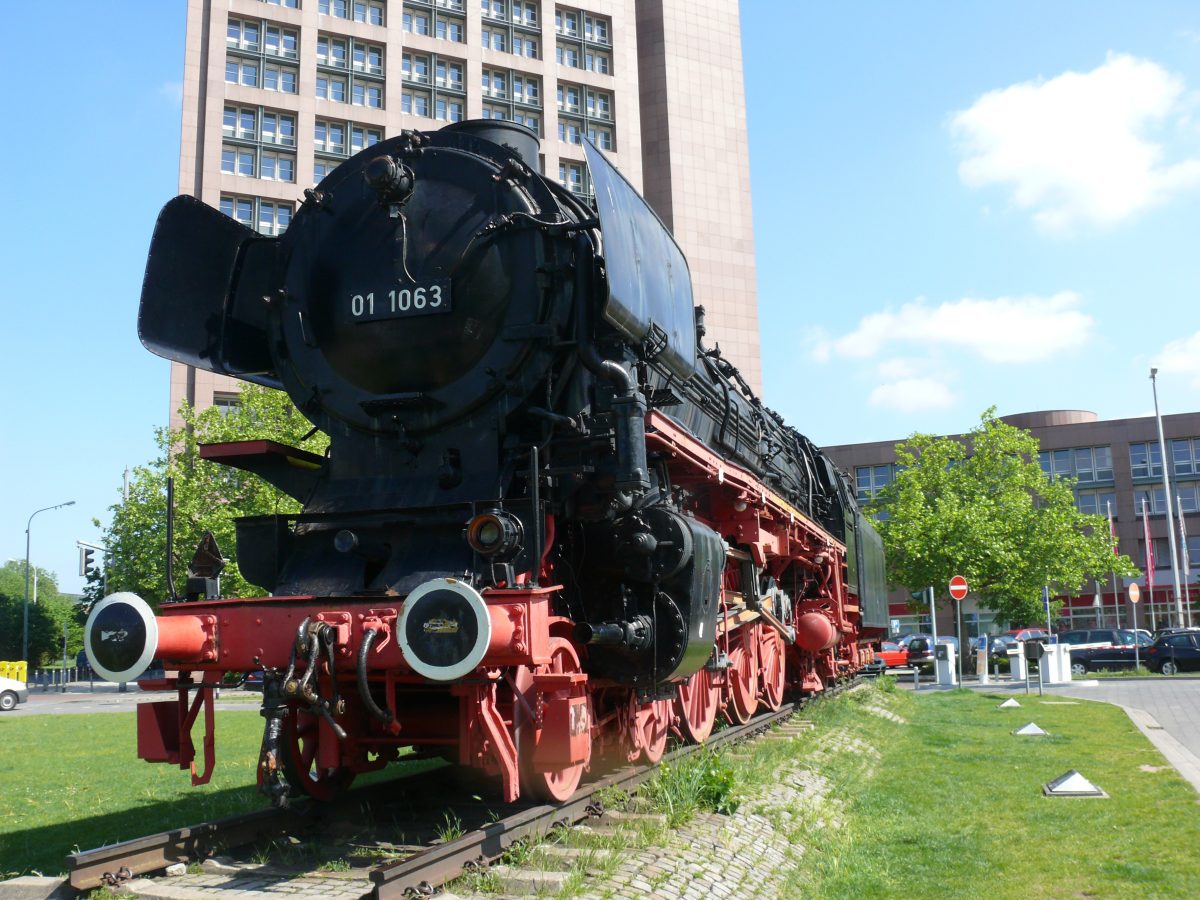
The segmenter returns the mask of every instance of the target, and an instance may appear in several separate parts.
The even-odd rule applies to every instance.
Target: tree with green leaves
[[[63,625],[68,627],[68,652],[71,657],[82,647],[82,629],[75,615],[75,605],[71,597],[61,594],[54,574],[34,565],[31,570],[29,617],[29,656],[31,665],[36,666],[61,660]],[[9,560],[0,570],[0,660],[16,661],[21,659],[24,627],[25,590],[25,560]]]
[[[1032,434],[998,420],[993,407],[982,414],[980,425],[962,437],[940,437],[917,433],[897,446],[897,475],[871,505],[886,548],[889,581],[915,591],[932,584],[944,600],[950,577],[963,574],[982,606],[995,611],[1000,619],[1013,623],[1038,623],[1045,618],[1040,594],[1044,585],[1057,592],[1075,593],[1088,579],[1104,579],[1111,573],[1127,577],[1138,572],[1127,556],[1115,556],[1106,518],[1078,512],[1070,479],[1049,479],[1038,464],[1039,443]]]
[[[322,454],[329,443],[324,433],[316,432],[283,392],[250,384],[243,386],[237,405],[208,408],[198,413],[185,404],[180,411],[184,424],[179,430],[159,429],[156,438],[160,456],[130,473],[128,496],[111,507],[112,520],[105,532],[108,592],[133,591],[155,607],[170,595],[166,575],[167,478],[173,476],[175,513],[172,555],[176,589],[182,590],[187,566],[206,530],[212,532],[227,562],[220,581],[223,596],[250,596],[263,592],[243,579],[233,558],[235,547],[235,519],[245,516],[299,512],[300,504],[255,475],[200,458],[200,444],[267,439]]]

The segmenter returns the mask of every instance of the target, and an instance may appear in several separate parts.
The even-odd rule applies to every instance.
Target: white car
[[[14,709],[18,703],[28,702],[28,689],[24,683],[16,680],[0,677],[0,710],[5,711]]]

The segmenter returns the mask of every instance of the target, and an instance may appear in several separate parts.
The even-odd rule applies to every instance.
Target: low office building
[[[1083,512],[1106,515],[1110,507],[1120,550],[1145,571],[1146,557],[1142,510],[1147,507],[1154,563],[1152,603],[1145,576],[1123,580],[1087,583],[1066,599],[1061,621],[1069,627],[1104,626],[1131,627],[1135,608],[1128,601],[1128,584],[1139,583],[1142,597],[1137,612],[1140,627],[1153,628],[1175,623],[1172,563],[1168,539],[1167,504],[1157,426],[1154,417],[1102,420],[1092,411],[1056,410],[1001,416],[1004,422],[1029,431],[1041,442],[1040,463],[1047,476],[1074,478],[1077,507]],[[1200,589],[1193,571],[1188,585],[1184,579],[1184,551],[1200,570],[1200,412],[1162,416],[1169,468],[1182,603],[1191,602],[1192,620],[1200,625]],[[895,440],[824,447],[836,464],[851,475],[859,500],[865,504],[895,477],[896,469]],[[913,612],[908,591],[895,591],[890,599],[893,631],[929,631],[929,611]],[[978,608],[970,596],[963,604],[967,630],[971,636],[1005,630],[1010,623],[996,621],[993,612]],[[949,609],[938,611],[938,633],[953,634],[953,615]],[[1180,518],[1187,545],[1181,540]]]

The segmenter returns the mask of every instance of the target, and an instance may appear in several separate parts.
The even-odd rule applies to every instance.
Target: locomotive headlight
[[[473,517],[468,524],[466,531],[466,539],[471,548],[483,556],[505,560],[512,559],[521,549],[523,534],[523,528],[519,519],[505,510],[490,510]]]

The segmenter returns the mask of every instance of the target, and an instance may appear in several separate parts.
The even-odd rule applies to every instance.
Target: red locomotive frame
[[[741,468],[720,457],[667,416],[655,411],[645,418],[647,448],[665,456],[673,483],[689,488],[691,512],[730,544],[712,662],[678,685],[675,698],[640,701],[633,688],[587,675],[587,648],[573,642],[574,622],[551,613],[552,597],[559,590],[551,564],[544,566],[539,588],[522,585],[481,591],[492,627],[487,653],[473,673],[450,683],[433,682],[414,672],[404,657],[396,631],[405,600],[401,596],[339,597],[294,596],[192,601],[166,606],[160,611],[158,656],[179,673],[176,699],[138,707],[138,756],[191,769],[194,784],[207,783],[215,764],[212,698],[223,672],[282,667],[291,659],[300,678],[292,684],[279,754],[265,750],[259,764],[260,779],[269,779],[280,766],[310,796],[330,798],[358,773],[385,766],[405,746],[498,775],[506,802],[526,793],[551,800],[566,800],[587,770],[662,757],[669,732],[690,741],[704,741],[719,714],[740,723],[760,707],[779,708],[786,694],[812,694],[870,662],[858,599],[848,587],[845,545]],[[373,714],[355,694],[355,661],[369,632],[368,671],[372,685],[382,685],[389,722]],[[329,658],[295,659],[298,633],[319,626],[331,644]],[[746,597],[741,569],[748,564],[781,588],[764,597]],[[204,768],[197,774],[192,729],[204,711]]]

